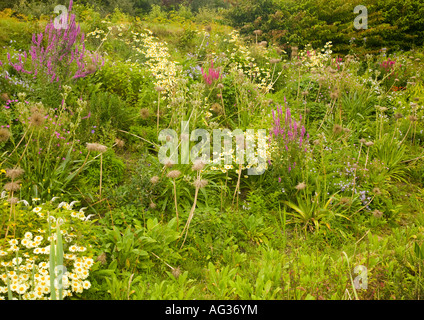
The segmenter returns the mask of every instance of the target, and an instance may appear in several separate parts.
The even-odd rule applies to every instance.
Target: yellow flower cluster
[[[9,247],[4,250],[0,248],[0,270],[4,269],[0,276],[0,300],[4,300],[8,296],[9,288],[14,298],[18,295],[21,299],[30,300],[45,300],[49,299],[51,290],[51,276],[49,266],[50,242],[56,240],[56,232],[47,237],[45,229],[39,229],[35,232],[26,232],[21,239],[12,239],[8,241]],[[62,230],[61,231],[64,240],[63,249],[63,266],[55,266],[54,285],[57,297],[59,293],[59,288],[62,288],[63,298],[71,296],[75,293],[81,293],[92,286],[88,279],[89,272],[94,263],[93,258],[81,254],[87,250],[85,246],[75,244],[76,234]],[[64,209],[66,214],[64,220],[68,221],[67,215],[69,214],[71,218],[86,220],[86,218],[82,219],[83,212],[81,209],[76,217],[72,209],[73,203],[62,202],[58,207]],[[45,219],[49,219],[54,230],[56,222],[61,218],[56,218],[49,214],[40,205],[32,210],[39,217]]]

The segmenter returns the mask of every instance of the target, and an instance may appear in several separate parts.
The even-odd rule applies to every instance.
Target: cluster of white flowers
[[[261,135],[258,130],[255,130],[253,134],[249,131],[244,132],[244,145],[249,145],[249,148],[245,150],[242,146],[241,148],[242,143],[236,144],[235,148],[229,148],[218,154],[215,150],[213,153],[213,159],[210,163],[214,164],[206,169],[211,171],[219,170],[224,173],[230,170],[234,169],[236,173],[239,173],[239,169],[247,169],[256,168],[257,171],[261,172],[268,168],[268,160],[271,159],[271,152],[266,135]],[[240,160],[237,155],[243,155],[244,162],[240,164]],[[228,161],[229,158],[232,161]],[[227,158],[227,163],[225,161]],[[230,138],[231,134],[229,134]]]
[[[322,67],[328,64],[329,61],[331,61],[332,47],[332,41],[328,41],[321,50],[314,50],[310,44],[305,47],[299,54],[299,56],[303,61],[304,59],[304,65],[308,67]]]
[[[146,68],[150,71],[156,80],[155,86],[163,88],[167,93],[175,86],[177,79],[177,66],[175,61],[170,60],[171,55],[169,54],[166,42],[160,42],[156,37],[152,36],[152,31],[145,29],[146,33],[139,33],[131,31],[133,39],[132,38],[133,43],[132,48],[137,52],[136,55],[140,55],[146,59],[145,64]]]
[[[37,229],[36,232],[26,232],[21,239],[12,239],[8,241],[9,246],[6,250],[0,249],[0,300],[4,300],[8,296],[9,288],[14,298],[18,295],[21,299],[36,300],[40,299],[45,300],[50,298],[51,286],[49,265],[50,243],[56,240],[56,233],[52,233],[49,237],[44,229]],[[61,285],[63,297],[71,296],[75,293],[82,293],[84,289],[88,289],[92,286],[88,279],[89,272],[94,263],[93,258],[81,254],[87,251],[87,247],[75,243],[77,236],[72,232],[65,230],[60,230],[65,241],[63,245],[63,266],[56,266],[55,271],[55,283],[56,296],[58,296]],[[76,214],[72,209],[74,202],[71,203],[61,202],[57,209],[67,210],[64,218],[56,218],[50,214],[40,206],[36,207],[31,211],[37,214],[39,218],[46,219],[48,218],[54,229],[59,219],[68,221],[67,214],[73,219],[87,220],[82,209]],[[62,276],[62,282],[58,281]]]
[[[260,89],[267,93],[272,89],[271,78],[271,70],[263,67],[259,67],[251,55],[251,53],[246,45],[244,45],[239,37],[238,31],[234,30],[229,34],[230,40],[224,39],[224,42],[228,41],[230,43],[234,45],[231,52],[228,48],[227,51],[229,55],[233,70],[239,72],[243,72],[246,76],[254,81],[258,87]],[[264,55],[266,55],[268,52],[266,48],[261,47]]]

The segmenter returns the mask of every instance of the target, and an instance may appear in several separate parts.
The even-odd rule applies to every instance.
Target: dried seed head
[[[196,160],[193,165],[192,168],[193,171],[199,171],[203,170],[204,166],[205,168],[205,163],[201,160]]]
[[[343,197],[340,199],[340,203],[343,204],[347,204],[351,202],[351,199],[347,197]]]
[[[157,92],[163,92],[165,89],[164,88],[160,86],[156,86],[155,89]]]
[[[116,145],[120,148],[123,148],[125,144],[125,143],[124,141],[117,138],[115,140]]]
[[[156,184],[159,180],[159,177],[157,176],[153,176],[150,180],[150,181],[152,184]]]
[[[10,131],[4,128],[0,128],[0,142],[5,142],[9,139],[11,135]]]
[[[222,108],[220,104],[219,103],[215,103],[211,106],[211,110],[216,113],[219,114],[222,112]]]
[[[302,94],[304,96],[308,95],[309,92],[307,91],[303,91]]]
[[[86,145],[87,150],[91,152],[92,151],[96,152],[103,153],[107,151],[107,147],[98,143],[87,143],[87,147]]]
[[[395,119],[397,120],[402,118],[404,116],[400,113],[396,113],[394,116]]]
[[[107,256],[105,252],[102,253],[102,254],[97,257],[96,261],[102,262],[101,263],[102,265],[106,264],[107,260]]]
[[[144,118],[144,120],[149,118],[150,114],[150,112],[148,108],[142,108],[140,111],[140,115],[143,120]]]
[[[18,181],[14,182],[11,182],[7,183],[4,185],[4,189],[7,191],[12,192],[20,190],[21,186],[20,187],[20,182]]]
[[[208,184],[208,180],[202,179],[198,179],[194,181],[193,184],[197,189],[203,188]]]
[[[255,30],[252,32],[256,35],[260,35],[258,36],[262,35],[262,30]]]
[[[36,112],[32,114],[30,118],[30,124],[36,127],[42,126],[45,121],[45,118],[38,112]]]
[[[167,177],[170,177],[168,178],[174,179],[178,178],[181,174],[182,173],[178,170],[174,170],[170,171],[167,175]]]
[[[302,182],[298,184],[295,188],[298,190],[302,190],[306,188],[306,184],[303,182]]]
[[[189,135],[186,133],[182,133],[181,136],[181,141],[188,141],[189,139]]]
[[[259,44],[260,46],[265,47],[267,46],[267,41],[261,41]]]
[[[373,145],[375,144],[371,141],[369,141],[364,144],[368,147],[374,146]]]
[[[270,59],[270,63],[272,64],[276,64],[282,61],[280,60],[282,59],[276,58],[272,59]]]
[[[7,201],[11,204],[15,204],[20,200],[18,198],[14,197],[10,197]]]
[[[24,170],[20,168],[15,168],[13,169],[6,169],[6,177],[11,178],[13,180],[21,176],[24,172]]]
[[[166,160],[164,164],[166,168],[171,168],[174,164],[175,163],[171,160],[170,159]]]
[[[333,129],[333,133],[337,135],[341,133],[343,131],[343,127],[341,125],[335,124],[337,125],[334,125]]]
[[[8,94],[6,93],[2,93],[1,95],[1,99],[4,101],[10,100]]]
[[[155,209],[157,206],[154,202],[150,202],[149,206],[151,209]]]
[[[181,271],[179,267],[175,268],[173,268],[172,271],[172,275],[177,279],[178,279],[181,273]]]
[[[218,83],[217,86],[218,89],[223,89],[224,87],[225,86],[221,83]]]
[[[373,216],[376,218],[381,218],[383,214],[384,213],[380,211],[376,209],[376,210],[373,211]]]
[[[381,190],[377,187],[373,189],[372,192],[376,195],[381,195]]]
[[[349,133],[352,131],[348,128],[343,128],[343,130],[345,133]]]
[[[209,33],[211,32],[212,28],[210,25],[206,25],[208,26],[205,26],[205,31]]]
[[[320,140],[318,139],[317,139],[313,141],[314,146],[315,145],[319,145],[320,144]]]
[[[333,100],[338,98],[339,96],[339,92],[335,91],[330,93],[330,98],[333,99]]]
[[[362,144],[365,144],[366,142],[367,141],[363,138],[362,138],[358,141]]]
[[[411,115],[410,117],[409,115],[409,120],[412,122],[414,122],[418,120],[418,117],[417,117],[413,115]]]

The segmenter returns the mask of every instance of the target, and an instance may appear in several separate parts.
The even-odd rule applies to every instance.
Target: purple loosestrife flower
[[[97,54],[92,53],[85,49],[84,39],[84,35],[75,20],[75,15],[70,13],[72,8],[73,1],[70,0],[66,29],[55,29],[53,20],[47,24],[43,33],[33,34],[32,39],[33,44],[29,50],[31,70],[27,70],[23,67],[27,64],[27,52],[19,56],[17,63],[13,63],[8,52],[8,57],[9,63],[14,69],[20,73],[33,74],[34,78],[45,77],[50,82],[57,82],[61,85],[70,80],[84,77],[94,72],[99,68],[104,65],[104,60]],[[23,61],[22,57],[26,58]]]
[[[290,108],[286,107],[284,112],[282,106],[277,105],[277,112],[272,109],[273,123],[273,127],[270,133],[270,141],[274,141],[278,151],[278,155],[275,163],[279,163],[289,172],[299,165],[307,149],[303,147],[309,139],[309,136],[306,132],[305,128],[300,121],[298,122],[292,116]]]

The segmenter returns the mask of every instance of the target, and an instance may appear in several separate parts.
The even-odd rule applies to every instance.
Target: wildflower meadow
[[[421,300],[424,296],[424,64],[424,1],[348,1],[276,0],[194,1],[6,0],[0,7],[0,300]]]

